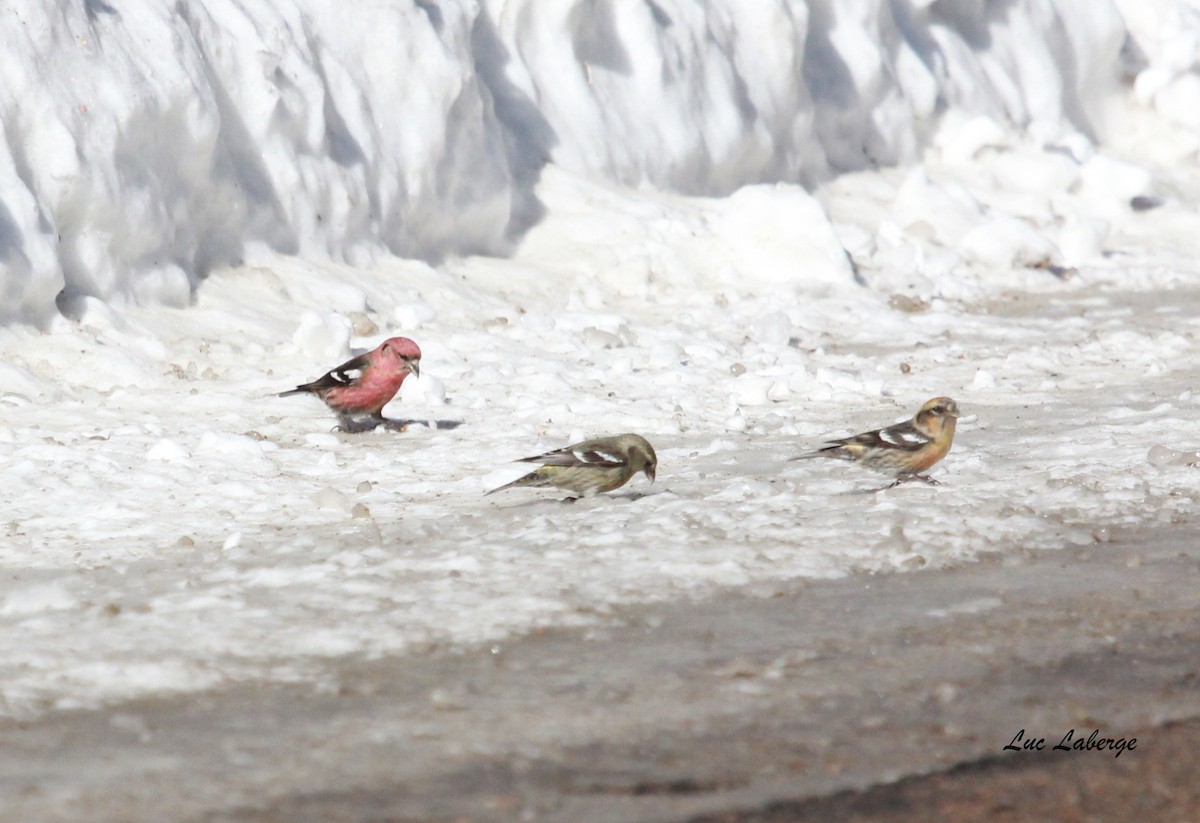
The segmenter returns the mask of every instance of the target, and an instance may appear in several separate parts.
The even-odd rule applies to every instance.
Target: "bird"
[[[409,374],[419,377],[421,351],[415,342],[405,337],[393,337],[386,340],[375,349],[346,361],[316,380],[279,393],[280,397],[307,393],[315,395],[337,414],[340,424],[335,430],[354,433],[372,430],[382,424],[388,428],[404,430],[403,424],[385,419],[382,414],[383,407],[392,400]]]
[[[487,495],[515,487],[557,487],[587,498],[601,492],[612,491],[624,485],[640,471],[652,482],[656,478],[657,458],[652,445],[640,435],[627,433],[619,435],[594,438],[536,456],[523,458],[521,462],[542,463],[540,467],[516,480],[487,492]]]
[[[959,410],[956,402],[949,397],[941,396],[928,400],[910,420],[888,427],[857,434],[843,439],[832,440],[819,449],[791,458],[797,460],[819,457],[828,457],[856,462],[868,468],[894,475],[895,481],[888,488],[910,480],[918,479],[937,486],[937,481],[922,474],[946,456],[952,446]]]

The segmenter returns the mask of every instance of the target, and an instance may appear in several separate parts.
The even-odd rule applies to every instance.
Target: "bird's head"
[[[932,422],[936,421],[936,425],[944,426],[951,423],[959,417],[959,410],[956,402],[949,397],[941,396],[928,400],[920,409],[914,419],[918,427],[923,430]]]
[[[647,440],[639,435],[633,434],[624,434],[617,438],[620,450],[627,455],[627,461],[634,471],[642,471],[651,483],[656,479],[657,457],[653,448]]]
[[[394,337],[385,341],[380,347],[380,352],[383,358],[393,363],[399,371],[407,372],[419,377],[419,367],[421,356],[421,351],[415,342],[405,337]]]

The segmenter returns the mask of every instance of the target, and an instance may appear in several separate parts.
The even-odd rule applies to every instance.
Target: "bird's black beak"
[[[419,378],[420,374],[419,365],[419,360],[407,359],[405,363],[409,371],[415,376]]]
[[[651,483],[655,482],[656,474],[656,465],[652,464],[648,464],[644,469],[644,473]]]

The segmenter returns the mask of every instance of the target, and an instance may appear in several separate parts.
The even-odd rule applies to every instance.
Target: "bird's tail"
[[[507,489],[525,486],[535,485],[539,485],[536,481],[540,479],[536,471],[527,474],[515,480],[484,493],[484,497]]]
[[[815,450],[810,452],[805,453],[789,458],[789,462],[814,458],[824,456],[824,450]]]

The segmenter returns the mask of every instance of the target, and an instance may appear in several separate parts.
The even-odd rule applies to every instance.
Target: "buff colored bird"
[[[797,460],[819,457],[828,457],[856,462],[868,468],[894,475],[896,484],[916,479],[936,485],[937,481],[922,474],[946,456],[952,445],[959,411],[956,402],[948,397],[936,397],[926,402],[911,420],[888,427],[829,442],[822,448],[790,459]]]

